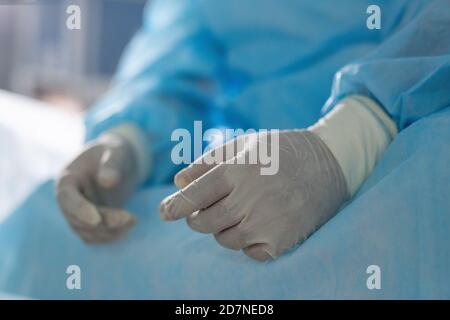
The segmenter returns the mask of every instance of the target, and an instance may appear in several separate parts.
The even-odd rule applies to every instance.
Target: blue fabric
[[[232,0],[224,1],[200,0],[155,0],[147,7],[142,28],[131,43],[123,57],[114,86],[86,118],[87,139],[93,139],[105,130],[123,122],[130,122],[142,128],[148,136],[154,167],[146,185],[170,182],[177,169],[170,160],[171,134],[175,128],[192,129],[194,120],[203,120],[203,128],[215,127],[281,129],[306,127],[317,120],[325,103],[327,110],[344,96],[354,93],[366,94],[379,101],[402,129],[421,118],[450,105],[450,98],[448,94],[450,49],[449,36],[450,13],[447,9],[450,0],[422,0],[376,1],[382,11],[382,30],[369,30],[366,26],[366,8],[374,2],[369,0],[317,1]],[[330,97],[330,90],[336,73],[333,89]]]
[[[170,180],[176,169],[170,160],[170,134],[174,128],[191,128],[194,120],[203,120],[205,128],[218,125],[247,128],[301,128],[313,123],[319,116],[324,103],[331,107],[343,96],[353,93],[367,94],[378,100],[397,123],[401,131],[354,199],[334,218],[297,249],[271,263],[259,264],[240,254],[219,247],[210,236],[193,233],[183,221],[168,223],[159,221],[157,206],[162,197],[173,191],[172,187],[156,186],[141,191],[129,204],[129,209],[137,214],[140,221],[126,240],[112,245],[88,247],[70,231],[55,203],[52,183],[44,184],[0,226],[0,291],[35,298],[428,298],[450,298],[450,199],[447,194],[450,187],[450,118],[448,86],[449,80],[449,27],[448,0],[426,1],[378,1],[382,9],[383,27],[379,32],[366,29],[365,9],[374,1],[349,0],[297,1],[248,0],[210,1],[161,0],[152,2],[146,13],[144,25],[125,54],[113,88],[98,104],[86,119],[89,140],[109,128],[122,122],[133,122],[148,134],[155,166],[147,186]],[[82,271],[82,291],[70,291],[65,288],[67,265],[78,264]],[[381,290],[368,290],[366,268],[374,264],[381,267]],[[335,72],[346,65],[336,76],[331,97],[329,91]]]
[[[333,105],[343,96],[357,93],[377,99],[395,121],[400,131],[415,121],[444,108],[450,106],[450,96],[448,86],[450,82],[450,41],[443,40],[450,37],[450,11],[443,9],[450,6],[450,0],[440,0],[438,1],[429,1],[428,6],[419,11],[413,19],[384,43],[366,56],[346,66],[336,74],[333,89],[333,93],[326,108]]]
[[[241,253],[224,249],[218,246],[211,236],[192,232],[183,221],[171,223],[160,221],[157,208],[161,197],[173,191],[172,187],[156,187],[142,191],[132,199],[129,208],[140,220],[127,239],[112,245],[90,247],[83,244],[69,228],[55,202],[52,181],[44,184],[0,226],[0,292],[36,298],[231,298],[238,299],[253,298],[450,298],[450,199],[448,192],[450,185],[450,149],[448,143],[450,136],[450,108],[416,122],[401,132],[354,200],[301,246],[273,262],[262,264],[252,261]],[[81,266],[81,291],[66,289],[66,267],[74,264]],[[381,269],[381,290],[368,290],[366,269],[370,265],[378,265]]]

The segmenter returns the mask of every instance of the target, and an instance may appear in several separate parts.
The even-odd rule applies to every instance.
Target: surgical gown
[[[341,97],[354,93],[367,95],[378,101],[393,118],[401,130],[417,120],[450,105],[448,90],[450,75],[450,25],[449,0],[425,1],[376,1],[381,11],[381,30],[372,30],[366,27],[367,9],[374,1],[347,0],[339,1],[289,0],[281,2],[270,0],[222,1],[200,0],[164,0],[151,2],[146,11],[143,27],[133,40],[123,58],[113,88],[93,109],[87,118],[87,140],[92,139],[107,129],[124,122],[130,122],[140,127],[148,135],[149,147],[154,166],[147,180],[148,185],[169,182],[178,169],[171,160],[170,152],[175,143],[171,141],[171,133],[178,128],[192,129],[194,120],[202,120],[204,129],[215,127],[279,129],[302,128],[314,123],[319,117],[323,108],[328,111]]]
[[[133,40],[125,54],[112,89],[94,108],[86,120],[89,141],[119,123],[130,122],[140,127],[148,136],[154,166],[145,186],[131,201],[128,208],[137,214],[139,222],[125,241],[106,246],[85,246],[70,230],[54,201],[51,182],[42,186],[0,226],[0,291],[39,298],[398,298],[450,298],[450,204],[448,194],[450,187],[450,89],[450,20],[449,1],[369,1],[361,0],[287,1],[252,0],[207,1],[155,0],[148,6],[143,27]],[[365,94],[377,100],[393,118],[400,131],[371,175],[351,202],[301,246],[273,262],[262,264],[254,262],[242,254],[220,248],[211,236],[194,233],[181,221],[169,224],[158,220],[157,205],[162,197],[173,191],[173,187],[160,185],[170,181],[177,168],[170,159],[171,133],[175,128],[191,128],[194,120],[202,120],[205,127],[260,128],[301,128],[311,124],[343,97],[354,93]],[[65,286],[67,265],[78,264],[82,271],[82,290],[68,290]],[[366,28],[367,6],[378,3],[382,14],[382,26],[379,31]],[[367,267],[378,265],[381,271],[381,290],[367,288]]]

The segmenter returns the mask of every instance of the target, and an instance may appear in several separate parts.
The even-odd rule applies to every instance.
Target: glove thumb
[[[123,177],[123,174],[121,169],[123,165],[125,157],[125,153],[122,147],[107,147],[104,151],[101,157],[100,162],[97,173],[97,181],[100,186],[107,188],[113,188],[119,185]]]

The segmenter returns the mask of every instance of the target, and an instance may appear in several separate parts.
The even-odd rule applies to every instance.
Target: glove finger
[[[97,226],[101,221],[101,217],[95,206],[86,199],[80,192],[80,186],[75,176],[69,174],[60,178],[57,185],[57,200],[64,214],[70,222],[84,224],[90,226]]]
[[[226,165],[221,165],[217,166],[196,180],[195,180],[183,189],[169,196],[162,201],[160,207],[161,218],[164,220],[175,220],[186,217],[195,212],[196,211],[206,208],[225,197],[232,191],[232,187],[227,181],[225,177]]]
[[[105,188],[112,188],[118,185],[124,177],[124,164],[126,163],[128,154],[127,153],[127,149],[120,144],[113,144],[106,147],[102,154],[99,165],[97,171],[97,183],[101,186]]]
[[[234,139],[213,149],[207,152],[197,159],[191,164],[177,173],[174,178],[174,182],[176,186],[180,188],[184,188],[195,180],[199,178],[206,173],[211,170],[219,164],[227,161],[233,158],[237,153],[237,139]],[[217,161],[212,161],[215,159]]]
[[[81,230],[77,229],[76,232],[81,238],[82,240],[88,244],[103,244],[115,241],[121,238],[125,232],[111,232],[109,229],[108,231],[104,230],[100,230],[98,229],[94,231],[90,230],[89,231],[85,230]]]
[[[246,255],[255,260],[262,262],[270,260],[272,258],[268,252],[267,244],[259,243],[247,247],[243,249],[243,251]]]
[[[105,188],[98,185],[98,190],[97,190],[101,205],[105,207],[112,208],[123,208],[127,201],[138,186],[137,181],[133,175],[137,172],[131,172],[125,174],[120,184],[115,187],[111,188]]]
[[[79,237],[85,242],[89,244],[97,242],[94,240],[99,237],[103,238],[104,236],[103,234],[99,234],[99,232],[96,233],[94,228],[88,228],[80,226],[76,226],[72,225],[72,228]]]
[[[136,218],[123,209],[110,208],[104,207],[99,207],[99,211],[103,219],[102,223],[102,227],[113,230],[115,229],[118,230],[128,229],[132,227],[132,226],[136,224]]]
[[[242,226],[242,223],[237,224],[237,225],[222,231],[218,233],[214,234],[215,240],[222,246],[234,250],[239,250],[249,246],[254,243],[252,240],[251,234]]]
[[[109,189],[101,186],[97,183],[96,179],[90,178],[91,179],[86,179],[81,182],[81,191],[84,196],[92,203],[96,205],[98,211],[99,207],[112,208],[122,208],[126,199],[127,199],[128,193],[123,190],[127,188],[123,185],[127,182],[123,182],[119,187]]]
[[[241,221],[242,217],[234,212],[230,211],[226,205],[227,197],[217,202],[211,206],[205,209],[200,210],[197,214],[193,214],[187,218],[187,222],[190,227],[194,230],[203,233],[218,233],[237,224]]]
[[[98,212],[98,206],[106,205],[106,203],[104,203],[100,194],[100,187],[97,182],[95,176],[95,174],[91,174],[82,179],[79,183],[79,189],[82,195],[90,202],[96,206]]]
[[[126,235],[128,231],[132,226],[130,225],[123,226],[119,228],[112,228],[101,225],[97,227],[93,227],[79,226],[71,225],[72,229],[81,237],[83,241],[90,244],[99,243],[105,243],[114,241],[118,240]]]

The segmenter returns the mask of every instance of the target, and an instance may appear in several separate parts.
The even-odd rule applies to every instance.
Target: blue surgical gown
[[[192,129],[194,120],[202,120],[204,129],[214,127],[284,129],[305,127],[316,121],[323,111],[328,111],[341,97],[356,93],[370,96],[382,105],[402,130],[415,121],[450,105],[449,85],[450,77],[450,23],[449,0],[405,0],[389,1],[349,0],[337,1],[293,0],[280,1],[268,0],[232,0],[222,1],[200,0],[152,0],[145,13],[143,27],[130,44],[123,57],[113,87],[87,116],[87,139],[93,139],[107,129],[124,122],[130,122],[140,127],[147,135],[154,166],[146,184],[156,184],[170,181],[177,170],[170,157],[172,131],[177,128]],[[377,4],[381,10],[381,30],[370,30],[366,25],[368,5]]]
[[[450,90],[450,20],[449,1],[382,1],[346,0],[296,1],[242,0],[212,1],[163,0],[152,1],[146,12],[143,28],[133,40],[122,61],[113,87],[86,118],[89,140],[109,128],[124,122],[134,123],[147,133],[155,165],[145,188],[133,198],[127,209],[137,214],[139,222],[124,241],[105,246],[85,246],[71,230],[54,202],[53,183],[44,184],[0,226],[0,291],[39,298],[421,298],[450,298],[450,204],[448,194],[450,187]],[[394,119],[400,130],[371,175],[351,202],[301,246],[273,262],[263,264],[254,262],[242,254],[219,247],[211,236],[192,232],[182,220],[171,224],[158,220],[157,207],[161,197],[173,191],[173,187],[154,185],[170,180],[176,168],[170,160],[170,134],[174,128],[190,128],[194,120],[203,120],[205,127],[219,126],[265,128],[301,128],[312,123],[344,96],[353,93],[366,94],[377,100]],[[66,289],[66,268],[74,263],[82,269],[82,290]],[[379,4],[382,15],[382,27],[379,31],[366,28],[366,9],[371,4]],[[375,264],[381,269],[381,290],[369,290],[367,286],[367,268]]]

